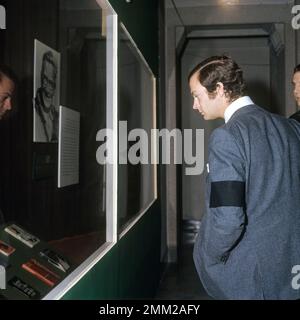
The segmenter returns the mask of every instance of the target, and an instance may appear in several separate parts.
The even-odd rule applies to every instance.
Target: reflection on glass
[[[127,164],[119,164],[118,173],[118,224],[121,230],[129,223],[131,219],[146,208],[154,198],[154,165],[151,164],[150,149],[150,144],[151,130],[154,126],[154,118],[153,114],[154,102],[154,78],[124,29],[120,24],[119,28],[118,75],[118,103],[119,121],[126,121],[128,135],[131,130],[139,128],[146,131],[148,138],[148,160],[147,164],[132,164],[129,160]],[[139,137],[134,141],[127,141],[127,149],[121,151],[123,156],[128,155],[129,150],[139,141]],[[138,157],[142,156],[139,149],[136,154]]]

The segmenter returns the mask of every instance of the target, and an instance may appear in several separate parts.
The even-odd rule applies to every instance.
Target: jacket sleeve
[[[246,222],[246,216],[245,212],[246,208],[245,193],[245,167],[246,161],[243,157],[241,147],[235,140],[233,136],[226,128],[222,127],[215,130],[210,138],[209,151],[209,175],[207,183],[208,190],[207,207],[207,217],[208,222],[206,225],[204,244],[204,248],[206,255],[210,257],[212,263],[225,263],[229,257],[231,252],[241,239],[242,237]]]

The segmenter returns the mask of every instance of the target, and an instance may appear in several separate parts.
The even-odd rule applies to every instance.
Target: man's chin
[[[214,116],[210,116],[206,114],[204,116],[203,114],[203,119],[207,121],[214,120],[218,119],[218,117]]]

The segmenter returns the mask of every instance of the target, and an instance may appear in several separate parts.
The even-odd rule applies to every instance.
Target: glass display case
[[[46,0],[43,4],[29,1],[27,6],[34,6],[37,13],[32,19],[28,12],[27,28],[24,32],[28,59],[24,59],[26,74],[25,85],[21,84],[19,102],[23,107],[15,120],[17,131],[33,132],[36,97],[32,96],[35,74],[34,43],[38,41],[60,55],[60,68],[56,75],[58,79],[59,105],[80,114],[79,144],[78,153],[79,161],[78,182],[58,188],[58,147],[61,140],[61,131],[54,141],[41,141],[27,134],[24,146],[26,163],[17,167],[16,173],[10,176],[1,169],[1,179],[5,188],[0,189],[0,200],[7,199],[0,204],[5,220],[0,227],[0,285],[5,282],[6,288],[0,291],[0,299],[59,299],[87,273],[118,241],[136,222],[157,197],[156,184],[156,135],[153,131],[156,127],[156,83],[150,68],[107,0],[62,0],[55,2]],[[113,161],[102,164],[97,161],[97,150],[103,142],[97,139],[97,133],[103,129],[109,129],[113,134],[108,146]],[[51,72],[41,72],[40,87],[46,91],[46,87],[54,86]],[[12,146],[20,137],[15,133],[4,147],[12,153],[11,159],[20,154]],[[129,155],[135,153],[141,132],[146,142],[144,148],[137,151],[135,159],[141,156],[143,161],[132,161]],[[9,47],[16,52],[20,38],[8,40]],[[18,1],[12,0],[10,13],[18,14]],[[7,172],[11,172],[16,168],[7,161]],[[127,133],[123,135],[121,126],[126,123]],[[125,163],[119,160],[125,156],[129,160]],[[41,22],[39,14],[46,18]]]

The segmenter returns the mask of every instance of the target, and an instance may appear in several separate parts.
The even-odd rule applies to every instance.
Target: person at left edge
[[[300,121],[300,81],[300,64],[294,68],[294,69],[292,81],[293,89],[293,93],[298,109],[298,111],[291,115],[289,118],[297,120],[299,123]]]
[[[15,89],[16,83],[16,78],[12,70],[8,67],[0,64],[0,120],[4,119],[9,114],[13,107],[13,105],[12,100]],[[1,225],[4,221],[4,217],[0,207],[0,223]]]

